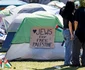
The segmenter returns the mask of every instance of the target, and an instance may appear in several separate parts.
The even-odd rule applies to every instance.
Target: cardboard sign
[[[31,34],[30,43],[30,47],[35,48],[54,48],[54,41],[55,29],[51,27],[35,27],[31,29]]]

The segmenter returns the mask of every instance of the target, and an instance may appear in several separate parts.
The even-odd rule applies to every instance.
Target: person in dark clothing
[[[73,43],[73,47],[72,52],[73,50],[72,59],[72,66],[80,66],[80,62],[82,65],[83,66],[85,66],[85,0],[80,0],[80,6],[76,11],[74,15],[75,17],[74,18],[75,22],[74,20],[75,32],[75,34]],[[82,50],[81,63],[80,61],[79,54],[80,56],[80,51],[81,47],[83,51]]]
[[[73,14],[75,7],[74,2],[70,1],[67,1],[66,6],[60,9],[60,15],[62,16],[63,20],[63,26],[64,24],[63,31],[63,35],[65,39],[65,58],[64,65],[67,65],[65,66],[70,65],[71,59],[72,47],[74,35],[73,36],[73,32],[74,28],[73,30],[74,25],[73,27],[74,23],[73,25],[74,20],[73,16],[74,18]]]

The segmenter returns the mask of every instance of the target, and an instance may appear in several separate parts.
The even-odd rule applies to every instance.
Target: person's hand
[[[73,33],[75,36],[75,31]]]
[[[71,34],[71,40],[75,39],[74,38],[74,34]]]

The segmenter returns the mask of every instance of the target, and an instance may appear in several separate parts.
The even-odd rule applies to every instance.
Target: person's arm
[[[73,33],[72,24],[69,20],[69,24],[68,24],[71,37],[71,39],[72,41],[74,37]]]
[[[78,22],[76,21],[74,21],[74,30],[75,32],[78,26]]]
[[[78,25],[78,21],[79,17],[78,19],[79,15],[78,16],[79,13],[77,9],[74,14],[74,34],[77,29]]]

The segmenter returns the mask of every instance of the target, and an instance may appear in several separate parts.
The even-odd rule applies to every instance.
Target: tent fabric
[[[45,12],[45,11],[39,11],[39,12],[36,12],[32,14],[24,13],[23,14],[19,14],[17,16],[8,29],[8,32],[16,32],[18,30],[19,27],[22,24],[22,19],[24,24],[26,22],[29,23],[29,22],[33,23],[34,21],[36,21],[36,24],[33,25],[38,25],[39,27],[40,25],[46,25],[45,23],[47,23],[48,26],[48,23],[51,24],[53,26],[52,23],[59,24],[60,26],[62,26],[62,23],[59,21],[58,17],[52,14]],[[23,18],[27,18],[27,21],[25,21],[26,19]],[[43,20],[45,20],[44,22]],[[28,19],[30,19],[28,20]],[[42,24],[42,23],[44,23]],[[36,18],[36,19],[35,19]],[[24,19],[24,20],[23,19]],[[50,19],[50,20],[49,19]],[[38,21],[37,20],[38,20]],[[49,20],[49,21],[48,20]],[[42,21],[42,22],[41,22]],[[49,22],[50,21],[50,22]],[[55,27],[55,26],[54,27]]]
[[[5,9],[4,9],[0,11],[0,17],[10,16],[11,15],[10,10],[14,9],[16,6],[12,5],[7,6]]]
[[[30,3],[35,2],[42,4],[47,4],[52,0],[20,0],[28,3],[32,2]]]
[[[4,19],[3,23],[4,23],[6,28],[5,29],[6,31],[7,29],[12,22],[15,18],[17,15],[17,14],[26,13],[33,13],[37,11],[45,11],[52,14],[59,14],[60,8],[55,8],[51,6],[41,4],[35,3],[29,3],[31,4],[27,4],[19,6],[10,5],[5,8],[4,10],[0,11],[0,17],[3,17],[4,18],[3,21]],[[30,6],[31,6],[31,7],[30,8]]]
[[[24,11],[23,13],[25,13],[25,11],[27,12],[27,10],[31,9],[32,8],[40,7],[41,4],[37,4],[37,3],[30,3],[30,4],[21,5],[21,6],[19,6],[14,9],[13,9],[10,11],[12,14],[17,14],[21,10],[21,11]],[[26,10],[24,11],[24,10]],[[30,12],[29,13],[30,13]]]
[[[29,8],[25,8],[19,11],[18,13],[24,13],[22,12],[27,13],[32,13],[40,10],[47,11],[45,9],[39,6],[38,7],[32,8],[32,7],[28,9]]]
[[[59,8],[55,8],[51,6],[41,4],[35,3],[29,3],[31,4],[27,4],[19,6],[9,11],[13,14],[22,13],[34,13],[32,12],[37,10],[38,11],[46,11],[51,13],[54,12],[52,13],[56,12],[54,13],[59,12]]]
[[[16,32],[9,32],[7,35],[6,40],[4,40],[2,47],[4,50],[8,50],[11,45],[11,43],[14,37],[15,33]]]
[[[61,1],[62,2],[56,1],[52,1],[50,2],[46,5],[52,6],[57,8],[61,8],[66,5]]]
[[[29,16],[31,14],[27,13],[22,13],[15,16],[15,15],[12,16],[16,18],[12,21],[12,22],[7,30],[7,32],[16,32],[18,29],[24,18]],[[9,17],[8,16],[8,18],[9,18]]]
[[[5,8],[5,9],[0,11],[0,28],[2,28],[6,33],[6,31],[10,24],[11,23],[12,19],[11,15],[10,10],[16,7],[17,6],[11,5]],[[10,20],[9,22],[5,20],[9,20],[11,18],[11,21]],[[8,18],[9,16],[10,18]]]
[[[50,49],[35,49],[28,47],[31,45],[28,43],[24,43],[20,44],[12,44],[10,48],[7,52],[6,54],[6,58],[9,60],[22,59],[28,59],[41,60],[53,60],[64,59],[64,47],[60,45],[62,44],[60,43],[55,43],[55,44],[54,48]],[[15,48],[15,46],[16,46],[16,47]]]
[[[10,5],[20,6],[21,5],[27,4],[27,3],[22,1],[16,0],[12,1],[14,0],[1,0],[0,3],[0,7],[6,7]]]
[[[47,60],[60,59],[64,59],[64,48],[65,47],[61,46],[63,39],[62,32],[61,32],[57,30],[55,30],[54,46],[54,48],[50,48],[46,49],[38,48],[38,49],[30,47],[30,32],[31,28],[36,27],[51,27],[55,29],[56,25],[58,25],[62,26],[61,22],[60,21],[56,15],[51,14],[44,11],[42,11],[39,12],[39,11],[31,14],[29,14],[26,16],[19,18],[21,16],[26,14],[22,14],[20,15],[19,13],[13,22],[10,26],[12,25],[12,28],[11,26],[9,30],[8,28],[8,32],[9,36],[7,34],[7,37],[4,43],[5,45],[1,47],[4,48],[4,47],[7,48],[5,47],[9,48],[6,54],[6,58],[9,60],[18,59],[16,58],[27,59],[35,59],[40,60],[38,59],[43,60]],[[11,38],[10,39],[10,40],[7,39]],[[17,29],[16,27],[17,25]]]
[[[13,39],[12,43],[22,43],[26,42],[27,43],[28,42],[29,44],[30,40],[30,32],[31,28],[36,27],[53,27],[55,30],[55,26],[58,25],[62,26],[60,22],[59,23],[59,19],[55,16],[51,14],[46,14],[48,13],[44,12],[41,14],[31,14],[27,16],[29,17],[26,17],[23,21],[19,26],[20,27],[18,27],[16,32],[17,32],[15,35],[14,39]],[[60,32],[56,30],[55,37],[55,42],[62,42],[63,39],[62,32]],[[12,29],[11,28],[9,32],[11,32]],[[15,25],[16,24],[12,25],[15,26]],[[22,34],[22,32],[23,32],[23,33]]]
[[[9,26],[12,22],[13,20],[17,18],[17,16],[20,16],[17,14],[25,13],[23,16],[19,17],[20,18],[24,16],[24,15],[27,16],[25,14],[28,13],[33,13],[37,11],[45,11],[49,13],[57,15],[55,14],[59,14],[59,11],[60,9],[49,6],[41,4],[36,3],[33,3],[29,4],[23,5],[16,7],[18,6],[11,5],[5,8],[4,10],[0,11],[0,16],[4,16],[4,21],[2,22],[6,25],[5,26],[6,33]],[[17,24],[18,22],[20,20],[17,20]],[[30,8],[30,6],[31,6],[31,7]],[[41,14],[42,14],[42,13],[41,12]]]

